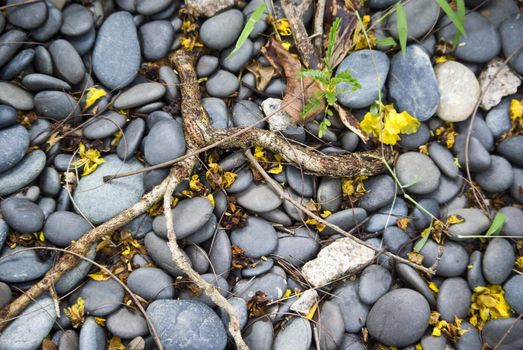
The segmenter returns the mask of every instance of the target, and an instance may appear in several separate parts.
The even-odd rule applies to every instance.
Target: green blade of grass
[[[226,60],[232,56],[241,48],[252,32],[257,21],[260,20],[263,14],[267,7],[265,1],[260,5],[258,6],[249,18],[246,23],[237,41],[234,49],[229,54],[226,58]]]
[[[423,248],[427,242],[431,235],[430,232],[432,229],[432,222],[433,222],[432,220],[429,227],[429,231],[427,235],[418,241],[415,245],[413,249],[414,251],[419,253]]]
[[[406,53],[407,39],[408,29],[407,24],[407,20],[405,12],[403,5],[399,2],[395,5],[396,10],[397,20],[397,28],[399,39],[400,45],[402,52],[402,53],[405,58]]]
[[[498,235],[502,228],[504,224],[506,219],[506,215],[502,213],[498,212],[495,216],[490,226],[485,235],[488,236],[493,236]]]
[[[436,1],[440,7],[445,13],[454,25],[459,32],[466,37],[464,26],[465,8],[463,0],[457,0],[457,13],[454,12],[448,3],[444,0],[436,0]]]
[[[397,44],[394,38],[390,37],[386,37],[386,38],[381,39],[376,42],[378,45],[389,46],[394,46]]]

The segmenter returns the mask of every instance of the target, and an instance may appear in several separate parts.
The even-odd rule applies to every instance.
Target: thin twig
[[[322,56],[323,29],[324,21],[325,10],[326,0],[318,0],[316,6],[316,10],[314,20],[314,34],[310,38],[314,37],[314,44],[318,53]]]

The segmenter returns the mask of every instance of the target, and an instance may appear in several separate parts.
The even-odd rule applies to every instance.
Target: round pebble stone
[[[299,317],[293,317],[276,335],[274,341],[273,350],[309,350],[312,340],[312,332],[310,324],[307,319]]]
[[[429,226],[432,220],[432,217],[439,218],[440,216],[440,212],[439,205],[437,201],[432,199],[422,199],[418,201],[418,205],[415,206],[410,216],[413,218],[413,223],[416,229],[421,230]],[[429,213],[432,215],[430,217]]]
[[[60,340],[58,344],[59,348],[67,350],[76,349],[79,347],[79,337],[77,333],[73,330],[67,330],[61,335]]]
[[[465,208],[461,209],[455,209],[448,212],[446,216],[447,218],[453,215],[456,215],[462,218],[465,221],[455,224],[451,225],[448,230],[448,234],[451,239],[461,239],[463,238],[458,236],[478,235],[483,234],[486,229],[488,228],[490,223],[488,218],[484,215],[482,211],[476,208]]]
[[[395,196],[396,189],[396,185],[393,179],[387,175],[377,175],[365,180],[364,185],[367,191],[364,196],[361,197],[359,204],[360,207],[370,212],[383,207],[391,203]]]
[[[122,129],[126,122],[126,116],[120,114],[112,111],[109,111],[104,113],[97,117],[90,119],[88,123],[86,123],[82,129],[83,134],[86,138],[91,140],[102,139],[108,137]]]
[[[436,263],[439,260],[436,270],[437,276],[450,277],[460,276],[467,269],[468,255],[465,249],[461,245],[454,242],[448,241],[441,245],[436,244],[433,240],[429,239],[420,251],[420,253],[424,256],[423,265],[429,267]]]
[[[436,299],[434,294],[428,286],[424,279],[411,267],[405,264],[400,263],[396,265],[396,270],[398,273],[398,275],[408,286],[422,294],[431,306],[436,306]]]
[[[204,250],[200,247],[196,245],[188,245],[184,250],[191,262],[192,268],[198,273],[202,274],[208,271],[210,265],[209,258]]]
[[[253,258],[258,258],[270,254],[276,249],[278,242],[276,231],[268,221],[254,217],[250,217],[246,222],[244,226],[240,228],[236,228],[231,231],[231,243],[240,247],[244,251],[246,256]]]
[[[59,77],[72,84],[76,84],[81,82],[85,75],[85,67],[80,56],[74,47],[67,41],[62,39],[57,39],[48,48],[52,58],[54,66],[54,71]]]
[[[246,168],[238,172],[237,171],[237,176],[232,184],[228,189],[227,187],[227,193],[235,193],[240,192],[245,190],[252,184],[253,180],[253,176],[251,171],[247,168]]]
[[[123,135],[118,144],[116,150],[119,158],[124,161],[129,158],[131,158],[134,153],[138,148],[142,140],[145,130],[145,121],[141,118],[136,118],[131,121],[126,127],[124,131]]]
[[[294,235],[278,232],[278,242],[276,251],[274,253],[275,256],[282,257],[296,266],[301,266],[306,262],[313,258],[319,250],[320,246],[317,235],[311,232],[306,227],[302,227],[295,230]]]
[[[0,148],[3,152],[0,152],[0,173],[12,168],[24,158],[27,149],[29,145],[30,138],[27,129],[20,125],[16,125],[4,129],[0,129]]]
[[[111,314],[120,307],[124,297],[124,290],[122,286],[112,278],[104,281],[89,280],[76,294],[73,294],[72,301],[75,302],[80,297],[84,299],[85,303],[85,311],[94,316],[105,316]]]
[[[94,317],[87,317],[84,323],[81,328],[80,332],[79,341],[79,349],[101,349],[105,348],[106,344],[106,335],[103,327],[96,322]]]
[[[155,1],[151,1],[143,3],[140,2],[136,3],[136,11],[141,14],[146,16],[158,14],[160,12],[166,9],[171,5],[172,1],[173,0],[153,0]]]
[[[233,290],[233,294],[244,299],[244,300],[248,301],[255,296],[258,291],[263,291],[266,295],[268,300],[274,300],[282,297],[287,288],[287,279],[279,274],[273,272],[269,272],[254,279],[244,279],[237,282]]]
[[[505,294],[505,298],[508,303],[517,315],[523,313],[523,275],[514,275],[506,281],[503,287]]]
[[[1,282],[0,283],[0,307],[2,307],[2,308],[10,302],[12,298],[12,293],[8,284]]]
[[[471,135],[478,139],[485,148],[490,151],[494,149],[494,137],[492,132],[486,122],[483,115],[478,111],[473,120],[470,118],[463,122],[457,123],[457,132],[463,134],[467,134],[472,122]]]
[[[343,316],[339,307],[334,301],[325,301],[321,306],[319,312],[319,322],[318,329],[320,334],[319,338],[321,349],[334,350],[338,349],[342,341],[344,330]]]
[[[244,19],[242,12],[238,10],[234,9],[232,10],[228,10],[210,18],[203,22],[200,28],[200,37],[203,43],[209,48],[219,50],[224,49],[234,44],[240,33],[242,31]],[[216,35],[216,33],[220,33],[220,35]]]
[[[342,198],[341,180],[337,178],[326,176],[322,178],[317,190],[317,198],[318,202],[324,209],[332,212],[336,212],[340,209]]]
[[[253,42],[247,38],[242,45],[234,54],[230,55],[234,49],[234,46],[222,52],[220,56],[220,62],[222,67],[234,73],[238,72],[247,64],[251,57],[253,50]]]
[[[346,332],[353,333],[359,332],[361,328],[365,326],[370,307],[370,306],[361,301],[358,291],[359,287],[359,280],[353,281],[348,280],[334,291],[334,295],[332,300],[338,304],[342,312]]]
[[[483,276],[482,269],[482,253],[479,251],[475,251],[470,255],[469,262],[467,269],[467,279],[470,289],[473,290],[477,287],[486,285],[486,282]]]
[[[128,287],[135,293],[146,300],[167,299],[172,299],[174,295],[173,279],[161,269],[150,267],[143,267],[130,272],[127,282]]]
[[[502,192],[510,188],[513,181],[513,170],[511,165],[505,158],[493,155],[491,157],[491,163],[487,170],[474,175],[474,179],[483,190],[488,192],[495,193]]]
[[[21,88],[17,85],[7,82],[0,81],[0,103],[6,104],[19,110],[27,111],[28,110],[32,110],[34,106],[33,98],[32,94]]]
[[[197,76],[200,77],[205,77],[210,75],[215,72],[219,65],[219,60],[217,57],[209,55],[203,55],[198,61],[196,67]]]
[[[41,91],[34,96],[34,104],[37,112],[40,116],[58,120],[64,120],[69,117],[78,115],[81,112],[77,101],[70,95],[64,92],[58,91]]]
[[[107,319],[106,327],[113,335],[123,339],[131,339],[140,336],[148,335],[148,327],[145,318],[141,315],[139,311],[133,311],[124,306],[117,311],[111,314]]]
[[[0,36],[0,43],[3,44],[0,50],[0,66],[2,66],[9,62],[9,61],[15,54],[22,45],[23,41],[27,40],[27,35],[25,32],[15,29],[13,29],[6,32]]]
[[[381,266],[377,265],[370,265],[364,269],[360,277],[358,290],[358,294],[361,300],[362,301],[367,304],[372,305],[381,297],[386,293],[387,293],[392,283],[392,277],[389,271]]]
[[[243,333],[244,340],[249,347],[249,349],[256,350],[271,350],[273,342],[274,334],[272,323],[266,318],[260,318],[255,321],[246,327]]]
[[[53,90],[71,90],[71,86],[66,82],[60,79],[53,77],[49,75],[37,73],[25,75],[22,81],[22,85],[26,88],[32,91]]]
[[[521,204],[523,204],[523,196],[519,191],[519,187],[520,189],[523,184],[523,169],[518,168],[514,168],[514,180],[510,189],[510,193],[513,199],[517,202]]]
[[[271,211],[279,207],[282,203],[281,199],[272,189],[269,185],[263,184],[253,184],[246,190],[236,195],[237,203],[241,206],[246,209],[254,212],[261,213]]]
[[[92,14],[87,8],[79,4],[69,4],[62,12],[62,16],[63,20],[60,29],[61,33],[67,36],[78,36],[86,33],[92,28],[94,23]]]
[[[450,201],[458,195],[462,187],[464,181],[463,177],[458,177],[455,179],[451,179],[442,174],[440,181],[440,184],[436,190],[430,194],[426,195],[426,198],[432,199],[436,200],[439,204],[444,204]]]
[[[406,256],[406,253],[411,250],[412,246],[410,236],[403,230],[394,226],[390,226],[384,229],[383,236],[383,242],[388,248],[392,253],[398,254],[402,256]]]
[[[233,107],[232,117],[235,127],[246,127],[256,123],[256,127],[261,128],[265,127],[265,122],[260,122],[264,116],[258,105],[254,102],[248,100],[240,101]]]
[[[412,134],[401,134],[399,144],[404,147],[410,150],[416,150],[422,145],[428,142],[431,136],[430,131],[426,124],[422,123],[416,132]]]
[[[434,27],[439,18],[440,10],[438,4],[430,0],[421,0],[419,1],[406,3],[404,6],[404,11],[406,16],[406,20],[408,24],[408,37],[416,39],[421,37]],[[399,36],[397,12],[395,11],[388,17],[387,26],[390,30],[391,35],[397,40]]]
[[[35,57],[33,63],[36,72],[43,74],[49,75],[53,75],[53,68],[52,59],[50,54],[48,50],[43,46],[37,46],[35,49]]]
[[[3,214],[3,218],[11,228],[21,233],[31,233],[39,231],[42,227],[44,223],[44,216],[42,211],[38,205],[27,199],[19,198],[9,198],[2,201],[0,205],[0,208]]]
[[[468,152],[468,164],[470,171],[475,172],[479,172],[486,171],[490,167],[492,160],[490,153],[486,150],[479,140],[472,136],[470,140]],[[457,154],[457,157],[459,164],[466,164],[467,160],[465,156],[465,151],[466,135],[462,134],[456,137],[456,142],[454,146],[454,150]]]
[[[227,71],[223,70],[219,70],[209,78],[206,82],[205,86],[207,91],[210,96],[215,97],[221,97],[221,98],[230,96],[233,93],[238,90],[239,86],[239,82],[237,77],[233,74]]]
[[[206,97],[202,99],[202,104],[209,117],[214,128],[227,128],[231,124],[229,120],[229,113],[225,102],[221,99],[214,97]],[[231,170],[229,169],[224,169],[225,170]]]
[[[1,261],[0,262],[0,280],[9,283],[20,283],[34,280],[42,276],[51,268],[53,263],[52,259],[40,260],[35,250],[24,250],[24,248],[19,246],[11,249],[6,246],[5,245],[0,254]]]
[[[509,236],[523,236],[523,230],[522,232],[523,222],[523,210],[515,207],[503,207],[498,211],[506,216],[504,224],[502,228],[503,233]]]
[[[156,265],[172,276],[179,276],[184,275],[182,271],[174,261],[170,250],[166,241],[153,233],[155,232],[150,232],[145,236],[144,243],[146,249],[149,255]]]
[[[463,320],[461,324],[461,329],[468,331],[461,335],[454,345],[456,350],[470,350],[481,349],[482,345],[478,330],[473,326],[469,323]]]
[[[182,125],[178,122],[174,120],[162,120],[152,127],[144,141],[144,156],[147,162],[152,165],[175,159],[183,155],[186,149],[184,133]]]
[[[435,68],[435,72],[440,93],[440,102],[437,110],[437,114],[442,120],[450,122],[459,122],[465,120],[471,115],[480,96],[480,86],[476,77],[472,71],[464,65],[455,61],[448,61],[444,63],[438,64]]]
[[[503,52],[506,57],[510,57],[515,52],[517,52],[518,48],[523,42],[523,40],[520,35],[521,31],[523,27],[523,17],[521,13],[517,13],[503,21],[499,28],[502,44]],[[523,74],[523,55],[521,51],[516,54],[510,59],[509,63],[519,74]]]
[[[435,142],[431,142],[428,148],[429,155],[430,157],[438,167],[442,173],[448,177],[452,178],[456,178],[459,174],[459,169],[455,163],[453,156],[449,149],[445,147],[439,143]]]
[[[5,80],[10,80],[14,78],[27,68],[31,63],[34,59],[35,53],[33,49],[24,49],[17,54],[10,62],[0,69],[0,79]]]
[[[147,309],[148,314],[159,335],[162,345],[167,349],[175,349],[185,347],[186,349],[215,350],[224,349],[227,343],[227,337],[225,329],[220,319],[211,308],[200,302],[183,300],[157,300],[150,304]]]
[[[27,30],[36,28],[45,22],[47,15],[47,7],[44,1],[39,1],[23,4],[27,2],[23,0],[6,0],[7,10],[7,20],[12,24],[16,26]]]
[[[58,294],[61,295],[68,293],[72,290],[76,288],[81,281],[85,278],[91,268],[91,264],[88,260],[83,260],[77,265],[73,268],[65,273],[55,285],[55,288]],[[93,245],[89,251],[87,252],[86,257],[91,260],[94,260],[96,255],[96,245]]]
[[[501,238],[495,238],[490,241],[484,254],[482,262],[483,274],[486,280],[491,284],[502,284],[508,277],[511,273],[514,266],[515,254],[514,249],[508,240]]]
[[[220,294],[225,297],[228,293],[230,288],[228,282],[224,278],[213,273],[202,274],[201,276],[203,280],[212,285],[213,285]],[[215,305],[208,295],[204,293],[196,293],[187,288],[180,291],[177,297],[182,300],[192,300],[201,302],[211,307]]]
[[[8,127],[16,123],[17,121],[18,116],[16,111],[13,107],[6,105],[0,105],[0,129],[3,129]]]
[[[142,51],[144,56],[147,61],[156,61],[166,56],[169,51],[174,40],[174,29],[170,22],[166,20],[158,20],[149,22],[148,22],[140,27],[139,31],[142,45]]]
[[[232,258],[231,243],[229,237],[225,231],[220,228],[216,233],[213,244],[209,250],[209,261],[213,272],[227,279],[230,273]]]
[[[236,297],[232,297],[227,300],[233,307],[239,319],[240,329],[243,329],[247,323],[248,319],[248,314],[247,305],[246,301],[240,298]],[[225,327],[228,328],[229,324],[229,315],[222,309],[220,309],[220,316]],[[227,328],[228,334],[229,332]]]
[[[314,193],[314,177],[310,175],[305,174],[299,169],[292,166],[285,166],[285,172],[287,183],[291,189],[298,194],[305,197],[312,197]]]
[[[418,152],[406,152],[399,157],[396,163],[396,174],[399,180],[407,191],[416,194],[426,194],[436,190],[440,182],[440,171],[430,158]]]
[[[166,89],[162,84],[154,82],[150,82],[148,83],[143,83],[135,85],[130,88],[118,96],[114,102],[114,107],[117,109],[127,109],[145,105],[151,102],[153,102],[161,98],[165,93]]]
[[[367,218],[367,213],[365,209],[359,208],[349,208],[344,210],[337,212],[327,217],[326,221],[339,227],[343,230],[348,231],[354,227],[359,224]],[[323,235],[333,235],[336,231],[330,227],[326,227],[322,232]]]
[[[43,230],[46,238],[48,240],[59,247],[67,247],[74,240],[76,241],[93,227],[81,216],[75,213],[64,211],[58,211],[51,214],[47,219]]]
[[[198,244],[206,241],[211,237],[212,237],[215,231],[217,224],[217,219],[215,214],[212,214],[209,219],[203,226],[188,237],[187,240],[193,243]]]
[[[455,317],[463,319],[468,315],[471,301],[471,296],[472,294],[466,281],[460,277],[446,278],[440,286],[437,299],[437,307],[442,319],[454,323]]]
[[[14,167],[4,172],[0,173],[0,196],[7,195],[17,191],[35,180],[45,167],[46,157],[44,152],[37,150],[25,155],[23,159]]]
[[[523,339],[521,335],[523,331],[523,321],[516,318],[505,318],[503,319],[498,319],[490,320],[484,327],[481,334],[482,335],[483,345],[493,348],[496,347],[500,350],[513,350],[523,348]]]
[[[521,156],[523,152],[523,135],[508,137],[498,144],[497,149],[498,153],[504,157],[508,160],[514,165],[523,166],[523,160]]]

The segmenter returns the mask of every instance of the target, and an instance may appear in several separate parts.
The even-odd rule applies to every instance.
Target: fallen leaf
[[[257,60],[245,68],[254,75],[256,80],[256,89],[263,92],[270,82],[277,74],[276,69],[271,65],[267,66],[262,64]]]
[[[302,116],[302,112],[309,99],[317,98],[321,91],[321,85],[316,81],[309,77],[298,77],[299,74],[303,67],[299,60],[291,55],[278,41],[273,38],[262,49],[262,53],[276,70],[285,75],[287,84],[284,98],[283,99],[283,109],[296,123],[304,122],[312,119],[325,110],[325,102],[322,98],[317,108],[309,110],[307,114]]]
[[[358,121],[352,113],[348,112],[338,104],[334,104],[334,107],[338,113],[339,117],[341,121],[345,126],[359,137],[364,142],[368,141],[368,136],[366,132],[362,129]]]

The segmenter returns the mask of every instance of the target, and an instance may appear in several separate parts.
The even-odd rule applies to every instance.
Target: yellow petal
[[[102,97],[107,95],[106,91],[103,89],[97,88],[95,85],[87,90],[86,99],[86,103],[84,108],[86,109],[90,107],[98,100]]]

